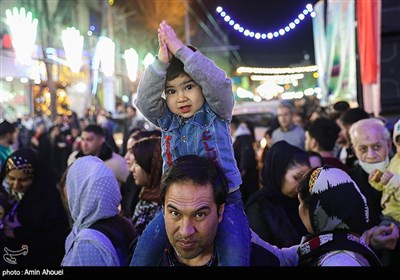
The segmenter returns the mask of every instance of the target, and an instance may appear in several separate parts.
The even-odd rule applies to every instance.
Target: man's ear
[[[218,221],[221,222],[223,218],[224,208],[225,204],[221,204],[223,205],[220,205],[218,209],[218,214],[217,212],[218,216]]]
[[[317,148],[318,147],[318,143],[314,137],[310,137],[310,148],[313,150]]]

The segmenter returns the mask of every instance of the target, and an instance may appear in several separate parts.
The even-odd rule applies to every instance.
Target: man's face
[[[312,151],[311,143],[312,139],[308,131],[306,131],[305,134],[305,150],[308,151]]]
[[[190,181],[173,183],[166,192],[164,206],[164,215],[166,230],[168,238],[176,253],[179,260],[183,263],[190,266],[198,266],[206,264],[210,259],[213,254],[214,246],[214,241],[217,231],[219,222],[222,220],[224,206],[222,205],[219,210],[214,200],[213,189],[211,185],[199,186],[195,185]]]
[[[349,147],[351,142],[350,139],[349,132],[350,126],[348,125],[344,125],[342,121],[338,119],[336,122],[340,129],[340,131],[338,135],[338,140],[337,138],[336,143],[340,145],[342,147]]]
[[[103,136],[98,135],[94,134],[96,133],[83,131],[81,137],[82,140],[81,145],[81,149],[84,155],[87,155],[98,156],[100,151],[101,147],[105,141]]]
[[[192,78],[185,74],[182,74],[176,78],[166,83],[165,92],[167,105],[171,112],[177,115],[181,116],[185,118],[189,118],[193,116],[203,105],[205,100],[201,88]]]
[[[281,128],[285,130],[289,128],[292,123],[292,115],[288,107],[281,107],[277,109],[277,115],[279,124]]]
[[[18,138],[19,129],[16,128],[14,132],[12,133],[7,133],[5,137],[7,140],[6,139],[7,144],[11,146],[12,145],[16,143]]]
[[[388,141],[384,140],[382,133],[378,129],[368,126],[364,126],[366,127],[360,128],[359,132],[355,138],[353,144],[354,151],[357,158],[363,162],[372,163],[376,163],[384,161],[389,154],[390,149],[390,145]]]

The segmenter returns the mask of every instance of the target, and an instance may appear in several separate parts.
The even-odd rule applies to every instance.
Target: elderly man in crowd
[[[391,252],[392,256],[387,260],[385,256],[388,251],[384,250],[382,262],[385,266],[399,262],[399,248],[395,249],[398,238],[398,231],[390,229],[390,226],[378,226],[382,220],[380,216],[382,210],[380,202],[381,198],[381,193],[371,186],[368,180],[369,174],[376,169],[385,170],[389,163],[389,158],[392,144],[390,134],[382,121],[374,118],[370,118],[357,121],[352,125],[349,131],[351,141],[353,146],[354,152],[358,160],[357,165],[349,174],[359,187],[366,198],[369,209],[369,217],[371,229],[364,234],[367,236],[367,241],[373,249],[384,249],[395,250]]]

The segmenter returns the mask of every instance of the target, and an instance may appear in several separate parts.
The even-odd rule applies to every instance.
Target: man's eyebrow
[[[210,210],[211,208],[211,207],[207,205],[208,206],[202,206],[197,209],[196,209],[193,211],[194,213],[205,210]],[[180,211],[177,207],[172,204],[167,204],[167,208],[171,208],[177,211]]]

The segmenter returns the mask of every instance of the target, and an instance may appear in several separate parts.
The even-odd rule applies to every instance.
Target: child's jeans
[[[250,266],[250,244],[251,236],[247,217],[244,212],[244,208],[242,200],[240,190],[228,194],[222,221],[219,225],[216,240],[216,246],[219,266]],[[147,226],[139,238],[130,266],[158,266],[161,262],[168,240],[166,233],[162,211],[160,211],[152,221]]]

